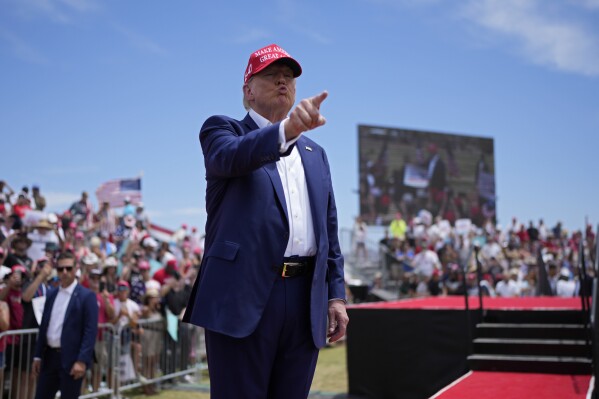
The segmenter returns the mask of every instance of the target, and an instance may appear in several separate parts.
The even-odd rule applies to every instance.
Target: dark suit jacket
[[[248,114],[241,122],[224,116],[212,116],[204,124],[199,135],[204,156],[207,182],[206,197],[207,214],[205,249],[200,274],[194,285],[184,320],[216,332],[240,338],[251,334],[258,324],[277,276],[273,268],[282,263],[289,236],[288,216],[282,184],[276,165],[281,156],[278,143],[279,123],[260,130]],[[307,183],[317,248],[310,303],[312,337],[317,348],[325,346],[328,299],[345,297],[343,262],[337,235],[337,214],[328,162],[324,149],[303,135],[295,144],[301,156]]]
[[[91,366],[98,325],[98,307],[95,293],[77,283],[66,311],[61,338],[61,355],[63,367],[68,373],[76,361],[84,362],[88,368]],[[58,287],[48,292],[38,336],[35,353],[35,357],[43,358],[43,352],[47,345],[47,334],[52,308],[58,293]]]
[[[437,161],[433,170],[432,175],[429,182],[429,187],[434,188],[441,191],[445,189],[447,185],[446,167],[444,161],[440,157]]]

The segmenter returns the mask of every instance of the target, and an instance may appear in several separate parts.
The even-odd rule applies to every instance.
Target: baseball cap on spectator
[[[161,285],[158,281],[154,280],[150,280],[146,282],[145,283],[146,287],[146,291],[153,289],[160,290]]]
[[[99,237],[95,236],[90,239],[90,246],[93,247],[100,247],[101,245],[101,239]]]
[[[294,78],[300,76],[302,72],[300,64],[294,59],[283,49],[279,46],[275,44],[271,44],[255,51],[251,54],[244,75],[244,83],[247,83],[250,78],[264,69],[274,62],[283,62],[291,68],[293,72]]]
[[[75,238],[78,239],[84,239],[84,237],[85,237],[83,232],[81,231],[77,231],[75,234]]]
[[[137,208],[144,208],[144,206],[143,202],[139,202],[137,205]]]
[[[81,258],[81,262],[86,265],[93,265],[99,263],[99,259],[97,255],[94,253],[90,253],[86,255],[85,255]]]
[[[124,199],[125,204],[126,203],[130,203],[131,202],[131,198],[128,196],[127,195]]]
[[[177,260],[175,259],[169,259],[171,260],[167,261],[166,266],[167,268],[171,268],[173,270],[178,270],[177,264]]]
[[[13,274],[11,273],[19,272],[22,274],[27,275],[28,273],[28,271],[26,267],[22,265],[18,264],[16,264],[11,267],[9,272],[5,275],[5,279],[6,278]]]
[[[111,267],[116,267],[118,266],[118,262],[116,258],[112,256],[110,256],[106,258],[104,262],[104,268]]]
[[[151,289],[147,289],[146,292],[145,296],[151,298],[155,298],[160,297],[160,293],[158,289],[154,288],[149,288]]]
[[[45,251],[48,252],[54,252],[58,250],[59,249],[58,244],[57,244],[54,242],[47,242],[45,245]]]
[[[52,224],[57,224],[58,222],[58,218],[56,214],[54,213],[49,213],[47,217],[48,222]]]
[[[117,283],[118,290],[121,291],[125,289],[129,290],[130,289],[130,285],[127,281],[121,280]]]
[[[90,273],[91,275],[100,276],[102,275],[102,270],[97,268],[93,268],[95,269],[90,270]]]
[[[141,244],[144,247],[155,248],[158,246],[158,242],[153,238],[150,236],[146,236],[146,237],[142,239]]]
[[[141,270],[149,270],[150,268],[150,263],[145,260],[140,260],[138,264],[138,268]]]
[[[169,260],[176,259],[176,258],[173,254],[169,252],[165,252],[162,259],[161,260],[162,265],[165,267]]]

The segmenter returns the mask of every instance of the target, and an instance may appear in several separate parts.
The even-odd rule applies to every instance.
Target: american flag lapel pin
[[[308,146],[306,146],[305,149],[309,151],[312,151],[312,148]]]

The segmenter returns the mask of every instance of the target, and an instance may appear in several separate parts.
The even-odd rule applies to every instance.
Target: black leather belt
[[[314,269],[315,261],[315,257],[289,257],[283,259],[283,264],[274,266],[273,268],[277,275],[279,275],[284,278],[293,277],[304,275],[310,272]]]
[[[46,346],[47,350],[54,352],[60,352],[61,350],[61,348],[60,347],[56,347]]]

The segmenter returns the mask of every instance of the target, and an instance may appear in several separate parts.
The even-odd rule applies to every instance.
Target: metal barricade
[[[207,369],[203,329],[175,320],[169,324],[163,319],[153,320],[141,319],[136,327],[132,328],[109,324],[99,324],[94,351],[94,360],[83,381],[80,399],[87,399],[103,397],[120,398],[123,391],[140,387],[145,390],[166,381],[176,383],[182,381],[201,381],[202,370]],[[38,328],[27,330],[11,330],[0,333],[0,351],[2,358],[0,373],[0,397],[8,399],[34,399],[37,379],[32,374],[32,366],[38,332]]]
[[[0,346],[4,348],[3,353],[3,360],[0,381],[0,392],[6,397],[10,399],[32,399],[35,394],[36,381],[32,373],[32,365],[38,329],[27,329],[25,330],[10,330],[0,333]]]
[[[116,378],[119,388],[118,397],[124,391],[140,387],[147,393],[153,393],[159,384],[163,382],[176,383],[180,381],[201,381],[201,372],[207,368],[206,361],[203,329],[178,321],[169,322],[161,318],[149,320],[140,319],[136,327],[123,326],[117,329],[117,343],[119,358],[116,363]]]
[[[81,399],[104,397],[113,397],[118,390],[115,377],[116,369],[114,365],[114,360],[116,357],[114,339],[116,332],[116,327],[110,323],[98,324],[98,331],[94,348],[93,360],[91,368],[87,370],[85,378],[82,385],[82,392]]]

